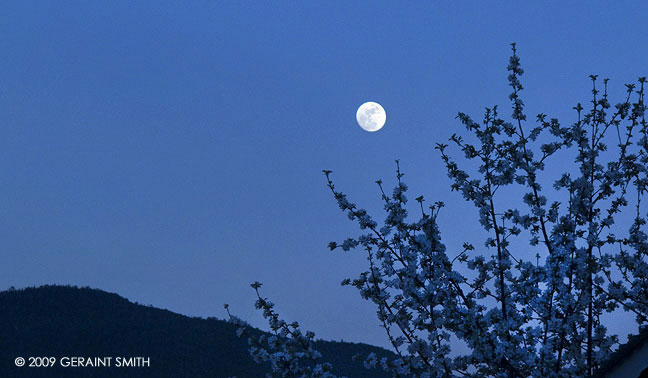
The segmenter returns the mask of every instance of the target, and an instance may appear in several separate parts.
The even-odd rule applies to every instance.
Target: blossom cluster
[[[267,374],[268,378],[280,377],[285,378],[293,377],[298,378],[339,378],[331,372],[332,364],[321,361],[322,355],[313,346],[315,334],[309,331],[303,334],[297,322],[288,323],[280,318],[274,308],[274,304],[267,299],[262,297],[259,290],[263,284],[256,282],[250,285],[255,290],[257,297],[255,307],[263,312],[264,318],[268,320],[272,335],[268,336],[263,334],[257,335],[251,333],[249,325],[240,319],[230,314],[228,305],[225,305],[230,321],[237,326],[237,335],[240,337],[245,334],[250,345],[250,354],[256,363],[269,363],[272,372]]]

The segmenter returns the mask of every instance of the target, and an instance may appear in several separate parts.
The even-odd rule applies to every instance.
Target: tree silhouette
[[[635,84],[627,84],[624,99],[612,107],[608,99],[608,81],[591,74],[592,98],[586,110],[579,102],[574,108],[575,120],[569,127],[541,112],[534,122],[527,120],[520,79],[523,73],[514,43],[507,76],[510,86],[511,122],[501,118],[498,107],[486,108],[481,123],[461,112],[456,116],[467,131],[465,136],[453,135],[448,144],[436,144],[451,182],[451,188],[476,208],[479,223],[488,235],[481,245],[466,240],[461,251],[449,252],[442,242],[438,223],[443,202],[427,206],[422,195],[417,198],[416,220],[408,220],[411,210],[400,164],[396,161],[396,185],[390,194],[384,191],[382,181],[377,181],[387,217],[381,225],[334,186],[330,171],[324,171],[328,185],[341,210],[360,226],[361,235],[329,244],[330,250],[364,250],[369,268],[354,279],[343,280],[343,285],[356,286],[362,297],[376,304],[377,314],[397,357],[392,359],[368,356],[366,366],[381,366],[397,377],[590,377],[619,341],[606,327],[604,315],[623,311],[633,313],[638,324],[645,324],[648,316],[648,237],[645,230],[646,208],[642,202],[648,185],[648,127],[645,119],[644,76]],[[252,354],[266,353],[266,358],[301,339],[303,349],[289,358],[310,358],[309,339],[291,331],[282,333],[271,343],[252,344]],[[273,365],[277,377],[333,377],[308,371]],[[267,299],[260,297],[257,307],[267,312]],[[468,347],[466,354],[452,350],[459,343]],[[274,330],[278,317],[274,312],[268,317]],[[462,160],[452,156],[459,149]]]

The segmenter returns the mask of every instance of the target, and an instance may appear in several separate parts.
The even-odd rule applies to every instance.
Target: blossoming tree
[[[648,236],[645,231],[646,210],[642,202],[648,186],[648,126],[645,119],[644,86],[647,80],[641,76],[636,84],[627,84],[625,97],[613,107],[608,100],[608,82],[591,75],[592,99],[586,110],[579,102],[574,108],[575,120],[568,126],[544,114],[538,114],[534,122],[528,121],[521,95],[523,73],[514,43],[508,68],[512,114],[510,122],[501,117],[498,107],[486,108],[481,123],[461,112],[457,117],[468,133],[451,136],[449,143],[436,145],[452,183],[451,188],[476,207],[479,223],[488,235],[479,245],[468,239],[460,251],[448,251],[442,242],[438,222],[443,203],[426,204],[422,195],[416,199],[417,216],[411,217],[403,174],[397,161],[395,189],[389,194],[377,180],[386,215],[380,226],[365,210],[350,201],[333,183],[330,171],[324,171],[327,183],[341,210],[360,226],[361,235],[328,245],[331,250],[363,250],[367,257],[369,267],[356,278],[342,281],[358,289],[362,297],[376,304],[377,314],[396,355],[392,360],[368,356],[364,365],[386,369],[396,377],[590,377],[619,341],[609,332],[603,320],[620,311],[633,313],[639,326],[648,320]],[[297,323],[288,324],[279,318],[273,304],[259,294],[260,284],[256,283],[257,307],[262,310],[276,336],[268,338],[251,338],[251,355],[259,362],[270,362],[274,377],[335,377],[312,344],[314,334],[301,332]],[[520,194],[517,206],[510,206],[512,193]],[[469,350],[464,354],[452,349],[461,343]],[[462,160],[453,157],[452,151],[461,150]],[[545,168],[554,161],[562,170]],[[232,320],[245,329],[245,323],[232,316]]]

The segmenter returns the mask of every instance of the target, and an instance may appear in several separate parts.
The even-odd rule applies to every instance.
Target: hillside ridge
[[[167,310],[135,303],[117,294],[87,287],[45,285],[0,291],[0,377],[50,377],[54,376],[79,377],[151,377],[162,378],[167,377],[254,378],[263,377],[269,368],[254,363],[248,354],[247,339],[236,337],[236,327],[223,319],[190,317]],[[373,352],[381,357],[391,355],[386,350],[365,344],[317,340],[315,347],[323,353],[323,360],[334,364],[336,374],[351,378],[388,377],[384,372],[364,369],[362,362],[351,359],[356,354],[363,356]],[[88,358],[112,357],[112,366],[60,367],[63,361],[70,363],[73,357]],[[15,367],[16,357],[52,357],[56,359],[55,367]],[[115,367],[116,358],[149,358],[150,366]]]

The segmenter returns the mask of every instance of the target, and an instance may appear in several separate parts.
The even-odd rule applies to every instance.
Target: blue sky
[[[622,93],[623,84],[648,73],[648,34],[644,25],[648,7],[636,3],[492,2],[165,2],[24,2],[0,5],[0,195],[3,199],[0,220],[0,289],[54,283],[89,286],[115,292],[139,302],[190,315],[223,317],[222,304],[228,302],[236,313],[257,325],[263,324],[252,307],[254,296],[248,284],[257,280],[265,283],[264,294],[273,298],[284,317],[300,321],[320,337],[386,344],[371,305],[362,302],[354,290],[338,286],[340,281],[361,271],[365,267],[363,254],[328,252],[326,244],[355,234],[356,228],[337,208],[320,170],[331,169],[337,185],[353,199],[378,214],[380,206],[375,179],[393,183],[394,159],[400,159],[412,194],[447,202],[441,226],[449,248],[456,248],[468,229],[479,229],[475,212],[450,187],[434,145],[463,130],[455,117],[459,110],[480,117],[484,106],[500,105],[508,113],[506,67],[511,42],[516,41],[525,71],[523,96],[530,116],[542,112],[573,122],[572,105],[589,100],[589,73],[609,77],[613,95]],[[380,102],[387,111],[387,125],[377,133],[366,133],[355,124],[355,109],[366,100]]]

